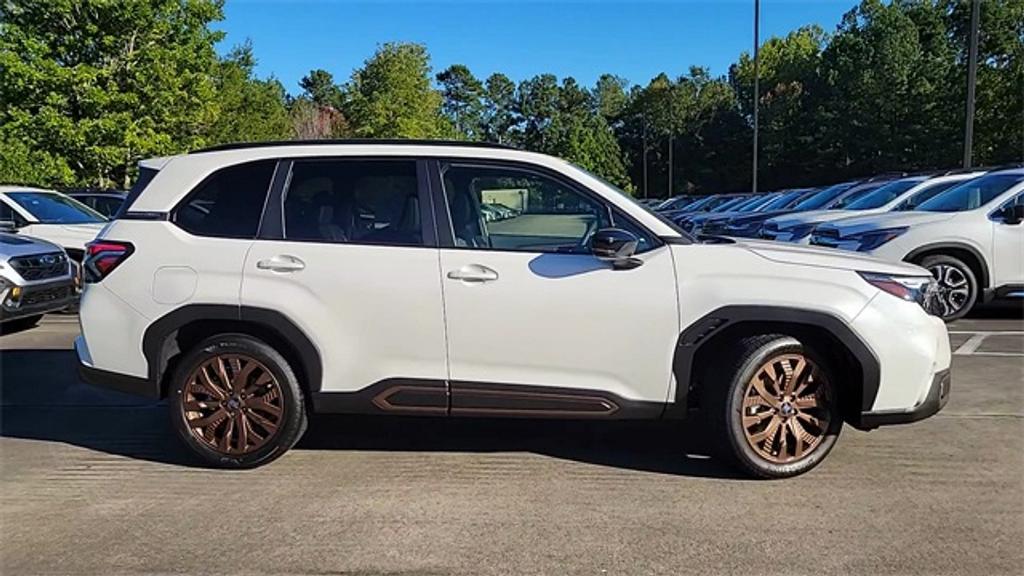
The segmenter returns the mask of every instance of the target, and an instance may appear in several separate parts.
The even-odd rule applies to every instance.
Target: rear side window
[[[416,163],[412,160],[333,159],[296,161],[293,166],[284,203],[285,239],[292,240],[332,243],[377,244],[418,246],[423,244]]]
[[[277,161],[267,160],[228,167],[213,174],[188,195],[175,211],[173,221],[181,228],[194,235],[203,236],[252,239],[256,237],[263,208]]]

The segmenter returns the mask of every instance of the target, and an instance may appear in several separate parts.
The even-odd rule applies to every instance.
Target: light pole
[[[758,144],[759,128],[759,26],[760,0],[754,0],[754,46],[753,59],[754,81],[753,110],[753,140],[752,181],[752,192],[756,194],[758,190],[758,156],[759,148]]]
[[[972,0],[968,64],[968,78],[966,112],[966,120],[964,140],[964,152],[963,167],[968,169],[972,166],[975,101],[978,49],[978,42],[980,11],[981,0]]]

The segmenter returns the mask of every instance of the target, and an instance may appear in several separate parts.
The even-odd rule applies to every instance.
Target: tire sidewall
[[[825,360],[795,339],[784,337],[772,341],[756,349],[746,360],[733,378],[725,402],[725,418],[728,440],[735,456],[746,469],[762,478],[781,478],[793,476],[803,473],[818,465],[828,454],[836,442],[843,423],[839,409],[840,404],[839,389],[834,384],[833,373]],[[748,444],[742,424],[743,402],[747,383],[755,376],[758,369],[771,358],[788,353],[803,354],[813,361],[825,375],[830,387],[832,412],[828,431],[817,447],[809,454],[797,461],[781,464],[765,460]]]
[[[201,343],[181,360],[175,370],[168,393],[172,424],[178,435],[191,451],[207,464],[224,468],[249,468],[267,463],[279,457],[297,442],[306,429],[306,415],[303,394],[292,369],[284,357],[271,347],[259,340],[245,335],[228,334],[211,338]],[[214,450],[192,436],[182,408],[184,389],[190,375],[197,366],[214,357],[225,354],[238,354],[250,356],[263,364],[279,382],[283,399],[282,423],[274,438],[258,450],[248,454],[236,456],[228,456]]]
[[[940,316],[944,321],[949,322],[959,319],[963,317],[970,312],[978,301],[979,289],[978,281],[972,269],[964,262],[956,257],[945,255],[934,255],[923,258],[919,264],[930,271],[930,267],[936,265],[944,265],[957,268],[964,276],[967,280],[969,291],[968,300],[962,308],[951,316]]]

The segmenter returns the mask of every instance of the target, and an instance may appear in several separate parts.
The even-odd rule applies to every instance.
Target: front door
[[[448,209],[437,218],[444,244],[440,256],[447,334],[452,414],[496,414],[534,416],[624,416],[631,414],[658,415],[671,387],[671,358],[679,331],[674,270],[669,249],[596,196],[563,177],[513,164],[439,164],[435,183],[444,189],[442,202]],[[589,254],[586,241],[596,229],[614,225],[642,236],[638,257],[644,263],[633,269],[619,271]]]
[[[1014,224],[1006,223],[998,213],[989,217],[993,222],[993,255],[992,286],[996,288],[1011,286],[1019,287],[1024,285],[1024,223],[1019,222]],[[1024,194],[1019,194],[1000,207],[1000,211],[1014,204],[1024,203]]]

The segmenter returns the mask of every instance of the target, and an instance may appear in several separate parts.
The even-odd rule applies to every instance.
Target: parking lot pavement
[[[863,433],[847,428],[828,461],[806,476],[779,482],[746,481],[704,456],[696,426],[501,421],[317,418],[297,449],[267,467],[244,473],[195,468],[170,435],[163,406],[87,387],[76,380],[70,342],[78,327],[71,318],[48,318],[34,331],[0,338],[0,565],[3,574],[219,573],[412,574],[709,574],[1018,574],[1024,558],[1024,333],[1024,321],[977,317],[952,325],[954,389],[950,403],[938,416],[917,424]],[[988,333],[972,351],[962,347],[981,332]]]

